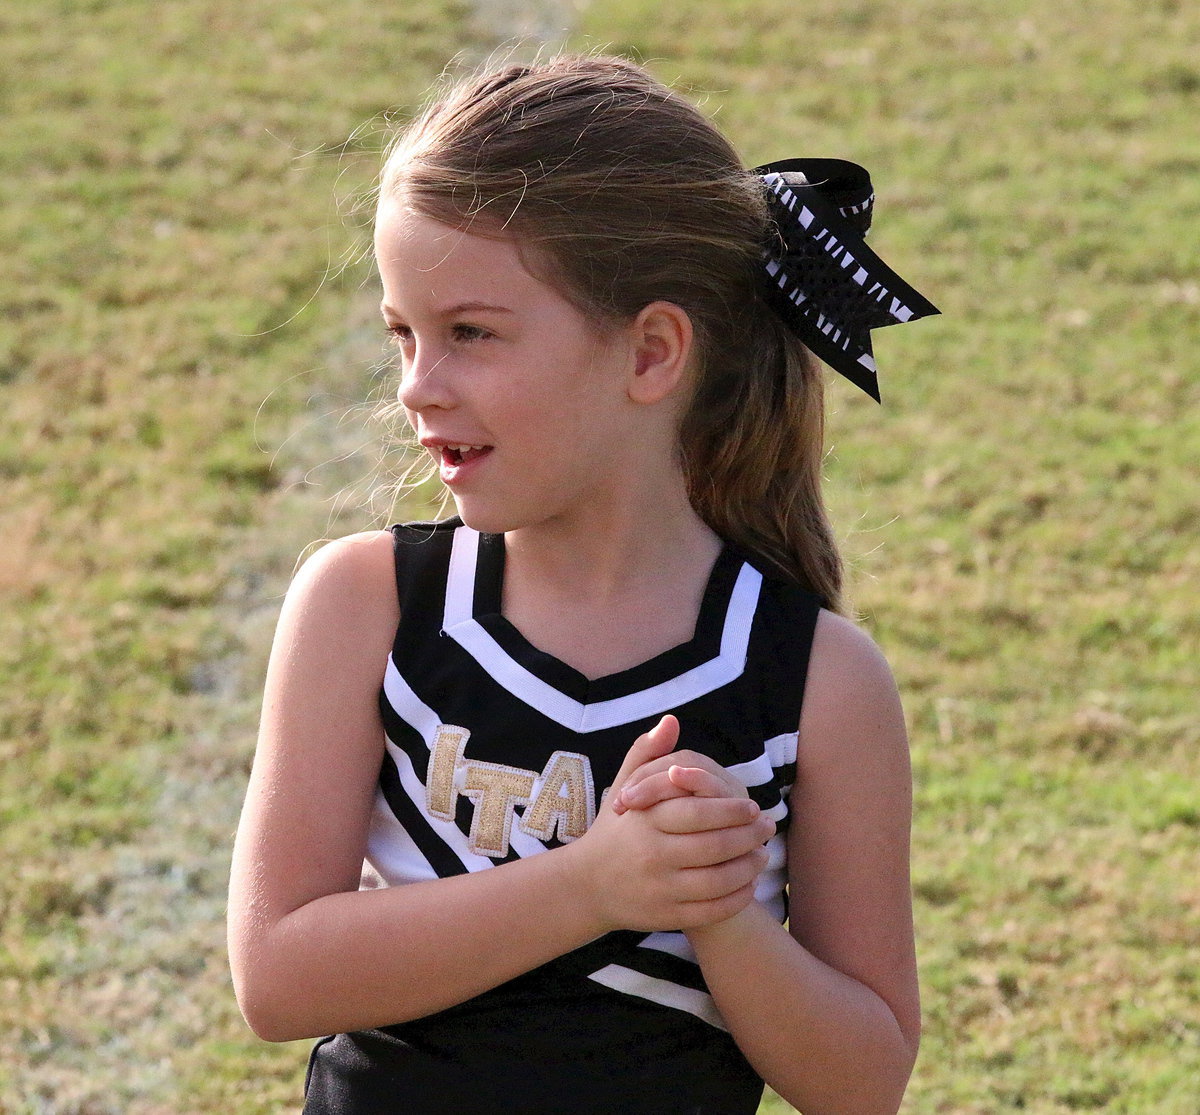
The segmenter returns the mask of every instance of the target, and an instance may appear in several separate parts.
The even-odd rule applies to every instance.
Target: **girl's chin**
[[[543,506],[531,507],[527,502],[519,506],[514,503],[503,504],[482,499],[477,496],[460,496],[456,494],[454,500],[457,516],[468,526],[484,534],[504,534],[545,524],[548,520],[558,517],[546,513]]]
[[[501,534],[515,529],[523,524],[519,516],[513,512],[495,506],[491,506],[476,498],[465,497],[455,494],[454,501],[457,515],[468,527],[486,534]]]

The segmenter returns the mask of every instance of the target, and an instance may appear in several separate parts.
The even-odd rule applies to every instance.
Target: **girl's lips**
[[[459,481],[491,453],[493,447],[451,444],[440,446],[440,476],[444,483],[451,484]]]
[[[449,445],[442,448],[442,459],[452,464],[463,464],[488,451],[491,447],[485,446]]]

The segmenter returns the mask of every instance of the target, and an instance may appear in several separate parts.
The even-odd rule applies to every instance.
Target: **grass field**
[[[488,9],[432,0],[396,5],[179,0],[156,6],[110,0],[10,3],[0,5],[0,305],[0,820],[8,869],[0,879],[0,1112],[74,1114],[294,1111],[307,1049],[256,1043],[236,1017],[221,945],[227,853],[248,763],[262,654],[293,561],[306,542],[372,522],[336,495],[364,470],[358,404],[379,386],[370,274],[351,260],[364,242],[348,200],[370,183],[384,108],[410,105],[453,53],[477,56],[521,20],[630,53],[698,94],[752,162],[806,153],[853,157],[871,167],[879,194],[874,245],[941,306],[946,316],[877,337],[885,407],[833,386],[829,475],[836,516],[854,563],[854,601],[892,661],[907,699],[917,782],[914,871],[927,1032],[905,1113],[1107,1112],[1194,1115],[1200,1110],[1200,725],[1197,705],[1200,388],[1200,274],[1194,236],[1200,217],[1200,14],[1180,0],[1097,0],[1082,10],[1048,2],[702,0],[669,8],[632,0]]]

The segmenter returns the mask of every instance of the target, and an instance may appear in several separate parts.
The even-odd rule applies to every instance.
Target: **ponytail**
[[[830,610],[842,611],[843,567],[823,500],[824,384],[821,367],[809,351],[789,333],[767,306],[758,306],[742,343],[752,348],[734,368],[724,373],[721,361],[713,359],[699,379],[691,405],[682,422],[680,440],[691,504],[711,528],[777,572],[816,593]]]

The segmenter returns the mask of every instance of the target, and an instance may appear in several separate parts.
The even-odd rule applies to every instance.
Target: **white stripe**
[[[582,734],[610,728],[669,711],[735,680],[744,671],[751,628],[762,582],[761,573],[743,562],[730,598],[718,655],[693,669],[648,689],[610,700],[585,704],[562,693],[519,664],[473,617],[473,581],[479,534],[462,526],[455,533],[445,612],[445,633],[456,640],[496,682],[514,696],[558,724]],[[455,560],[461,546],[464,555]]]
[[[778,902],[778,908],[782,910],[782,897],[786,881],[786,872],[782,869],[777,870],[764,870],[757,879],[755,886],[755,898],[769,907],[773,907]],[[777,915],[778,919],[783,919]]]
[[[787,793],[785,789],[781,789],[781,800],[775,805],[762,811],[763,815],[775,821],[778,826],[786,817],[789,811],[787,799]]]
[[[648,935],[638,946],[670,954],[693,963],[698,963],[698,959],[687,938],[682,932],[655,932]]]
[[[797,757],[798,731],[782,734],[767,740],[764,744],[764,749],[773,768],[779,768],[795,762]]]
[[[377,790],[370,825],[365,858],[388,885],[393,886],[438,877],[436,872],[391,810],[381,790]]]
[[[768,809],[764,809],[761,814],[765,817],[770,817],[777,825],[781,825],[787,815],[787,790],[780,788],[780,795],[779,802]]]
[[[772,764],[769,754],[763,753],[746,762],[725,767],[726,771],[748,788],[762,785],[768,783],[773,775]]]
[[[577,731],[581,707],[580,703],[563,694],[516,662],[477,621],[472,620],[445,629],[445,633],[456,640],[496,682],[509,692],[557,723]]]
[[[644,975],[619,965],[609,965],[588,976],[592,980],[615,990],[687,1012],[719,1029],[728,1031],[711,996],[706,993],[657,978]]]
[[[451,554],[448,567],[443,624],[445,629],[471,620],[473,615],[474,584],[478,555],[479,533],[472,529],[464,526],[457,529],[453,536]]]
[[[399,672],[390,654],[386,665],[383,689],[390,705],[407,724],[420,734],[427,746],[431,747],[441,722],[436,712],[420,700]]]

